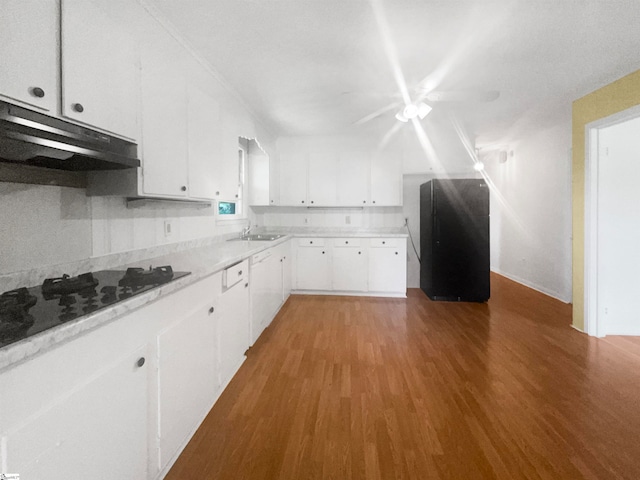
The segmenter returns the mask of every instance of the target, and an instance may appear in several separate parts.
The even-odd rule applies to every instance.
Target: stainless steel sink
[[[227,241],[271,241],[276,240],[283,237],[283,234],[252,234],[248,235],[244,235],[237,238],[232,238]]]

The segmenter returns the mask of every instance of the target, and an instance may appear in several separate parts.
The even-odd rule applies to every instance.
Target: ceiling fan
[[[486,91],[467,90],[451,91],[427,91],[418,87],[416,90],[416,97],[414,101],[407,103],[400,101],[396,101],[354,122],[354,125],[360,125],[370,121],[392,110],[398,110],[394,117],[401,122],[407,122],[414,118],[423,119],[432,111],[433,107],[431,104],[441,103],[445,104],[466,103],[475,103],[490,102],[496,100],[500,95],[499,91],[494,90]]]

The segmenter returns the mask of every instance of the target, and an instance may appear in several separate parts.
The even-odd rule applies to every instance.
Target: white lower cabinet
[[[299,238],[297,242],[297,249],[295,263],[295,288],[298,290],[331,290],[331,270],[329,245],[325,246],[325,239],[319,238]]]
[[[291,241],[289,240],[275,247],[277,255],[280,259],[282,270],[282,298],[283,304],[287,300],[291,293],[292,287],[292,265],[293,265]]]
[[[269,325],[291,293],[291,241],[289,240],[274,247],[254,255],[251,259],[251,331],[250,342],[252,346],[264,330]]]
[[[117,478],[136,479],[147,478],[149,379],[153,373],[151,347],[135,327],[127,334],[121,321],[95,331],[0,374],[0,463],[4,473],[16,473],[25,479],[51,479],[55,480]]]
[[[317,238],[298,238],[295,243],[294,290],[300,293],[351,294],[402,297],[406,296],[406,238],[401,237],[379,238],[350,237],[344,238]]]
[[[3,472],[18,473],[25,479],[160,479],[165,475],[241,364],[248,345],[249,312],[247,260],[234,268],[233,272],[240,280],[230,288],[223,289],[222,272],[210,276],[103,326],[0,373],[0,464]]]
[[[249,262],[246,260],[227,269],[223,272],[222,292],[219,303],[219,318],[217,335],[218,341],[218,359],[220,384],[224,389],[244,360],[244,355],[249,346]],[[227,280],[223,279],[226,273]]]
[[[332,289],[335,291],[341,291],[366,292],[368,288],[366,271],[368,267],[368,256],[367,239],[355,238],[339,238],[333,240],[332,265]]]
[[[186,309],[188,313],[172,322],[157,335],[158,380],[158,396],[159,416],[158,420],[159,456],[159,464],[162,468],[170,463],[182,449],[214,403],[220,391],[216,343],[216,331],[218,316],[215,306],[219,289],[221,275],[217,274],[194,286],[195,290],[180,306],[195,305]]]
[[[406,267],[407,263],[406,254],[406,239],[402,238],[378,238],[371,239],[369,253],[369,262],[368,277],[369,291],[376,292],[406,293]]]

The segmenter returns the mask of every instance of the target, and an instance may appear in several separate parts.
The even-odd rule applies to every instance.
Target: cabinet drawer
[[[298,246],[303,247],[316,247],[321,246],[321,247],[325,246],[325,239],[323,238],[299,238],[298,241]]]
[[[362,244],[362,239],[360,238],[337,238],[333,239],[333,246],[336,247],[360,247]]]
[[[402,245],[405,239],[401,238],[372,238],[370,241],[370,246],[380,248],[397,248]]]
[[[223,288],[229,288],[234,285],[246,279],[248,272],[248,261],[245,261],[238,263],[227,268],[223,271],[222,281],[223,283]]]

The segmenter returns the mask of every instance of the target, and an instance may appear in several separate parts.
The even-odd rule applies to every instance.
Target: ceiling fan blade
[[[389,111],[397,108],[401,104],[398,102],[394,102],[376,111],[361,118],[353,123],[353,125],[361,125],[370,121],[380,116]]]
[[[425,95],[425,100],[432,102],[490,102],[495,100],[500,96],[500,92],[495,90],[489,91],[469,91],[466,90],[462,91],[432,91]]]

